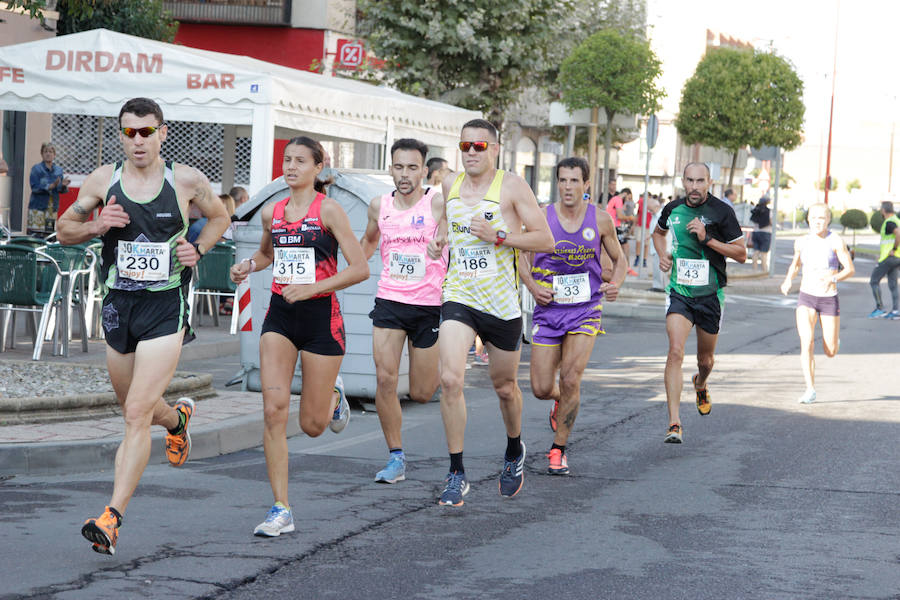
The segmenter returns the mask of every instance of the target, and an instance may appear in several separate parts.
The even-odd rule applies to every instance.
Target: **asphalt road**
[[[567,599],[626,598],[900,598],[900,474],[899,470],[900,396],[894,384],[900,349],[900,322],[866,320],[872,303],[866,279],[872,263],[858,261],[859,277],[841,287],[842,343],[839,356],[826,360],[818,343],[818,402],[808,406],[795,402],[803,390],[792,300],[774,296],[733,296],[729,300],[711,382],[712,415],[700,418],[686,392],[682,412],[686,442],[680,446],[661,443],[667,424],[662,378],[666,343],[663,320],[605,319],[607,334],[598,341],[583,383],[583,405],[568,449],[571,477],[545,475],[552,435],[546,422],[550,405],[530,396],[526,350],[519,376],[525,399],[526,481],[514,499],[501,499],[496,485],[506,439],[484,366],[467,371],[468,428],[465,459],[473,489],[460,509],[435,505],[448,464],[438,404],[405,404],[404,446],[410,461],[407,481],[389,487],[372,482],[387,457],[376,414],[356,410],[345,433],[291,439],[291,499],[298,531],[272,540],[250,535],[272,502],[261,448],[188,464],[180,470],[155,465],[147,470],[126,515],[115,558],[94,554],[79,533],[81,521],[100,512],[113,487],[110,471],[51,478],[17,477],[0,485],[0,598],[411,598],[563,598]],[[694,372],[690,341],[684,381]]]

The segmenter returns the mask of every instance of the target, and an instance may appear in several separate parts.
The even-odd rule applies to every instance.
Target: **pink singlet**
[[[425,306],[440,306],[443,281],[447,270],[447,247],[441,260],[431,259],[427,253],[427,245],[435,235],[437,224],[433,217],[431,203],[437,188],[432,187],[427,189],[417,204],[407,210],[399,210],[394,207],[393,193],[382,195],[378,225],[381,233],[381,254],[383,266],[376,297],[407,304]]]

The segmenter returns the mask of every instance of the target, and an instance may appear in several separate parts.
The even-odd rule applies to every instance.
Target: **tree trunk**
[[[591,117],[588,132],[589,138],[588,143],[590,182],[589,180],[591,201],[601,203],[601,199],[597,194],[597,172],[598,168],[597,141],[597,131],[599,116],[599,108],[595,107],[591,109]]]
[[[612,134],[613,120],[615,113],[605,108],[607,119],[605,138],[605,148],[604,167],[602,181],[601,194],[607,193],[609,178],[609,166],[612,141]],[[610,198],[608,196],[603,205],[605,207]]]
[[[736,168],[736,164],[739,150],[733,153],[732,161],[730,170],[729,175],[728,184],[726,189],[732,188],[734,173]]]

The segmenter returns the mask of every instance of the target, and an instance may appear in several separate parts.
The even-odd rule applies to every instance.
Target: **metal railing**
[[[183,1],[163,1],[164,8],[172,14],[175,19],[186,22],[253,25],[290,25],[292,0],[227,0]]]

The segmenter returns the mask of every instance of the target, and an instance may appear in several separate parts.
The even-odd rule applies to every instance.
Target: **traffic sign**
[[[647,147],[650,149],[654,148],[658,137],[658,119],[655,114],[649,117],[647,124],[647,129],[646,134],[647,140]]]

